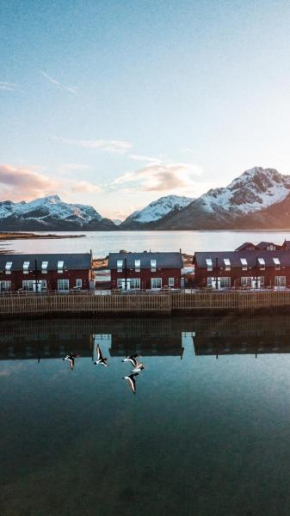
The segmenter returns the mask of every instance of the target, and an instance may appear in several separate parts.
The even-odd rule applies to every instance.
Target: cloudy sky
[[[245,170],[256,165],[277,168],[281,173],[290,174],[289,136],[290,132],[290,1],[278,0],[2,0],[0,4],[0,200],[27,200],[56,193],[66,201],[93,205],[104,217],[121,218],[161,196],[173,193],[195,197],[216,186],[224,186]]]

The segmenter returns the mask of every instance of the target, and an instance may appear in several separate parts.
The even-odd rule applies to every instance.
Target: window
[[[22,283],[22,288],[27,291],[34,291],[35,289],[35,280],[23,280]]]
[[[68,291],[69,289],[69,279],[59,279],[58,282],[58,290],[61,291]]]
[[[76,279],[76,287],[78,288],[82,288],[82,279]]]
[[[120,289],[125,290],[136,289],[140,289],[141,285],[141,283],[140,278],[130,278],[126,280],[125,278],[118,278],[117,281],[117,288]]]
[[[224,258],[225,271],[226,270],[231,270],[231,263],[229,259],[228,258]]]
[[[168,287],[169,287],[173,288],[174,286],[174,278],[168,278]]]
[[[281,266],[279,258],[273,258],[273,260],[275,267],[276,270],[280,269],[280,264]]]
[[[136,272],[140,272],[141,262],[141,260],[135,260],[135,270]]]
[[[42,274],[47,274],[48,262],[49,261],[42,261],[41,268],[41,270]]]
[[[265,262],[264,258],[258,258],[258,261],[259,267],[261,270],[265,270]]]
[[[162,279],[160,278],[151,278],[151,289],[161,289],[162,287]]]
[[[231,278],[229,277],[221,277],[219,278],[220,282],[220,288],[230,288],[231,286]]]
[[[241,258],[240,260],[242,265],[242,270],[247,270],[247,260],[245,258]]]
[[[278,287],[286,287],[286,276],[275,276],[275,286]]]
[[[157,263],[156,259],[151,259],[150,262],[151,267],[151,271],[154,272],[156,271]]]
[[[117,272],[122,272],[123,266],[123,260],[117,260]]]
[[[63,273],[64,263],[64,261],[58,261],[57,264],[57,269],[58,273]]]
[[[1,281],[0,284],[0,291],[3,292],[11,290],[11,281]]]
[[[7,274],[11,274],[12,262],[6,262],[5,269],[5,273]]]
[[[241,286],[244,287],[251,287],[252,285],[252,277],[241,277]]]
[[[140,278],[131,278],[127,280],[127,288],[134,289],[140,289]]]
[[[30,263],[29,261],[25,261],[23,264],[23,272],[24,274],[28,274],[29,270],[28,271]]]
[[[206,261],[207,271],[212,271],[213,269],[213,264],[212,259],[208,258],[204,261]]]

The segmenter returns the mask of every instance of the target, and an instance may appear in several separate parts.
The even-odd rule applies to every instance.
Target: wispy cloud
[[[65,179],[57,180],[37,171],[36,167],[25,168],[21,167],[15,167],[8,165],[0,165],[0,178],[1,200],[5,200],[9,199],[13,201],[30,200],[41,197],[58,193],[67,197],[71,193],[98,193],[102,191],[100,186],[90,182],[81,180],[69,180]]]
[[[54,85],[61,90],[63,90],[73,94],[76,94],[77,92],[78,91],[74,88],[63,84],[59,81],[52,77],[46,73],[42,71],[40,71],[41,75],[49,82]]]
[[[14,83],[7,82],[3,81],[0,81],[0,90],[9,91],[13,92],[14,91],[17,89],[17,85]]]
[[[161,163],[161,160],[158,158],[150,157],[142,155],[134,154],[129,154],[129,158],[134,161],[139,161],[145,163],[147,162],[151,164],[157,164]]]
[[[80,139],[58,138],[55,137],[54,140],[63,143],[74,146],[77,146],[85,148],[98,149],[108,152],[115,153],[126,153],[132,147],[131,143],[126,141],[120,140],[84,140]]]
[[[153,164],[136,171],[128,172],[115,179],[110,185],[112,189],[118,189],[121,185],[129,194],[129,190],[133,191],[152,192],[162,192],[181,191],[193,189],[196,185],[196,177],[202,175],[202,171],[200,167],[194,166],[190,164],[182,163],[173,163],[169,164]]]

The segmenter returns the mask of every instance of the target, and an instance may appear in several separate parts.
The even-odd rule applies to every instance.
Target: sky
[[[215,187],[225,186],[244,171],[254,166],[271,167],[284,174],[290,174],[289,136],[290,132],[290,1],[280,0],[26,0],[1,0],[0,8],[0,200],[26,201],[57,193],[64,201],[92,205],[102,216],[123,219],[132,212],[163,196],[174,194],[196,197]]]

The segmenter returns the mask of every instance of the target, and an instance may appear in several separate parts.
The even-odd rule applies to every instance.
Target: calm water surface
[[[121,248],[130,251],[141,251],[145,250],[160,251],[177,251],[181,250],[186,253],[192,254],[196,251],[217,250],[231,250],[236,248],[242,243],[246,241],[252,241],[257,243],[261,241],[273,241],[277,243],[282,243],[286,237],[290,241],[290,233],[280,232],[258,232],[202,231],[158,231],[130,232],[118,231],[116,232],[87,232],[83,238],[72,239],[50,240],[20,240],[10,241],[2,243],[0,247],[13,251],[27,253],[83,252],[92,250],[95,257],[102,257],[108,255],[109,252],[118,252]],[[61,234],[66,234],[66,232],[61,232]]]
[[[155,319],[70,319],[2,322],[0,326],[0,415],[1,468],[0,511],[2,516],[19,515],[186,515],[273,516],[289,515],[290,499],[290,319],[287,315],[274,317],[163,318]],[[140,352],[146,368],[136,379],[137,391],[135,396],[122,377],[131,371],[130,365],[121,361],[124,355]],[[93,365],[97,342],[109,360],[109,368]],[[69,350],[79,353],[74,370],[62,358]]]

